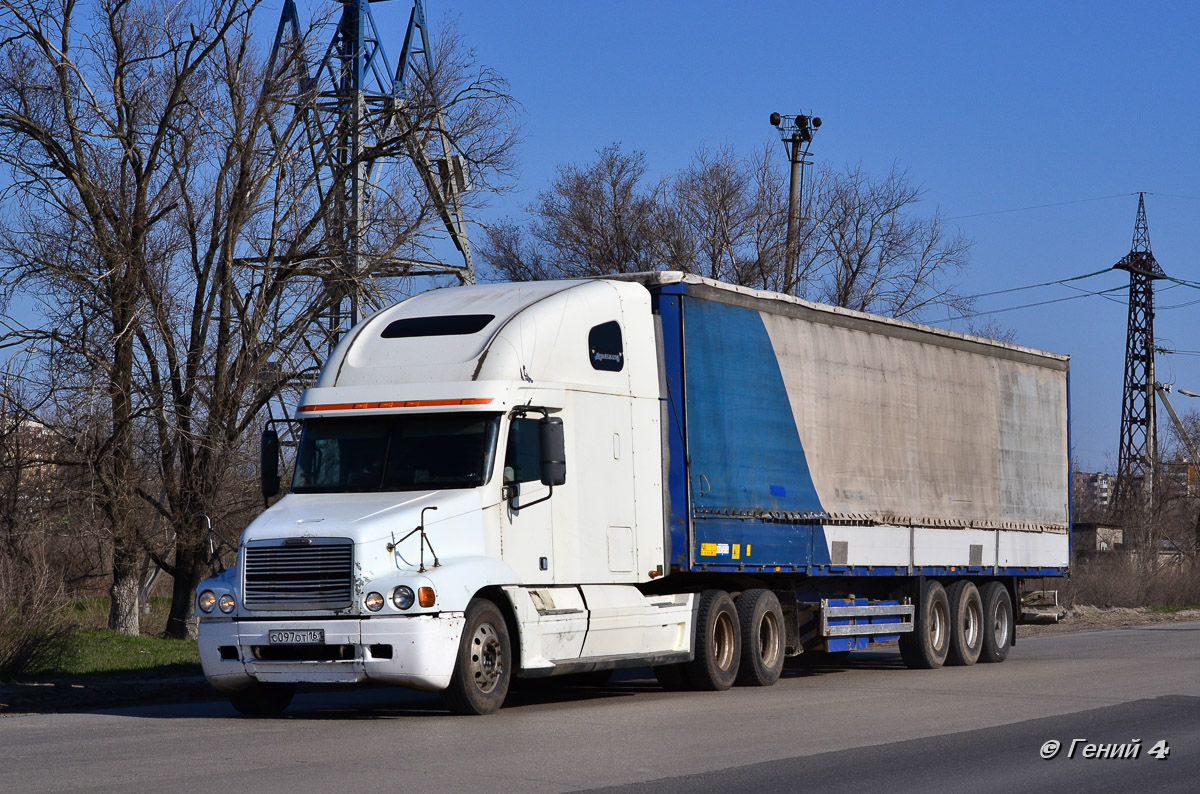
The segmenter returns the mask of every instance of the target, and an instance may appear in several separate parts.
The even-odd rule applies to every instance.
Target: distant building
[[[1073,524],[1072,533],[1073,548],[1076,554],[1085,555],[1097,554],[1110,552],[1122,545],[1124,541],[1122,527],[1108,524],[1085,522]]]
[[[1083,503],[1079,506],[1084,508],[1085,513],[1092,513],[1098,510],[1106,510],[1111,506],[1111,502],[1115,488],[1115,476],[1104,473],[1075,472],[1073,476],[1073,485],[1077,499]]]
[[[1165,485],[1171,488],[1174,493],[1190,497],[1200,495],[1200,474],[1197,470],[1197,466],[1185,458],[1180,458],[1175,461],[1164,462],[1160,469]]]
[[[54,459],[55,438],[53,433],[39,421],[27,418],[11,422],[0,412],[0,437],[4,438],[0,449],[0,469],[16,472],[19,486],[47,486],[55,468]]]

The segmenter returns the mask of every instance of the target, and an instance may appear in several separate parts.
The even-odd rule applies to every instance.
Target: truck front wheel
[[[951,627],[949,602],[944,587],[935,580],[927,580],[914,621],[912,632],[900,634],[899,644],[902,660],[909,669],[936,669],[943,665],[947,657]]]
[[[782,610],[775,594],[767,589],[756,588],[742,592],[735,601],[739,617],[742,651],[737,681],[738,685],[771,686],[778,680],[782,671],[784,659],[784,628]]]
[[[452,713],[467,715],[492,714],[499,709],[506,698],[512,676],[511,646],[508,630],[503,615],[493,602],[477,598],[469,602],[465,615],[466,620],[451,681],[442,697]]]
[[[709,590],[701,593],[695,628],[695,658],[687,664],[687,678],[696,690],[719,691],[728,690],[734,683],[737,677],[741,655],[741,639],[739,618],[733,600],[727,592],[719,590]]]

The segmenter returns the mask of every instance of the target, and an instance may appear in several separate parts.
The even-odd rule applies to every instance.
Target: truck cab
[[[425,690],[458,689],[457,710],[479,712],[497,707],[487,697],[514,674],[538,676],[689,658],[692,595],[647,596],[637,587],[664,574],[663,446],[660,437],[662,403],[650,295],[643,285],[603,280],[448,288],[415,296],[364,321],[341,341],[296,410],[303,424],[290,491],[243,531],[236,565],[199,587],[200,646],[205,675],[245,711],[271,710],[297,682],[383,682]],[[483,657],[462,650],[470,644],[490,649]],[[494,687],[470,686],[470,679],[494,679]]]

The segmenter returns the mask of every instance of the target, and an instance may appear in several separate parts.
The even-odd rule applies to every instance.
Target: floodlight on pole
[[[823,124],[820,117],[809,114],[783,115],[777,112],[772,112],[769,119],[772,126],[778,129],[791,166],[787,228],[785,247],[784,280],[781,291],[789,295],[795,292],[796,266],[800,219],[799,210],[803,192],[803,180],[804,168],[811,163],[809,159],[809,149],[814,133]]]

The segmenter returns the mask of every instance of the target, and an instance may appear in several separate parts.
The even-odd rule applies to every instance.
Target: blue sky
[[[813,111],[825,120],[811,151],[836,166],[857,163],[876,174],[898,161],[926,188],[922,211],[938,209],[974,241],[971,267],[960,284],[971,295],[1095,272],[1114,263],[1130,249],[1138,190],[1145,192],[1153,251],[1169,275],[1200,281],[1197,256],[1200,209],[1200,196],[1200,150],[1191,139],[1200,125],[1195,79],[1200,67],[1195,41],[1200,5],[1180,3],[947,3],[485,2],[481,0],[425,0],[432,26],[453,17],[480,60],[504,73],[525,110],[520,186],[482,218],[519,213],[562,163],[587,161],[596,149],[615,141],[646,153],[654,177],[683,167],[700,144],[727,144],[746,154],[772,137],[768,114]],[[1072,355],[1073,439],[1081,468],[1095,470],[1116,467],[1126,322],[1123,293],[1115,301],[1090,297],[994,315],[1025,344]],[[1200,350],[1194,319],[1199,305],[1168,308],[1200,298],[1200,291],[1160,283],[1156,329],[1160,345],[1179,350]],[[1200,391],[1200,356],[1159,356],[1159,380]],[[1003,308],[1076,294],[1064,285],[981,299],[981,309]],[[372,5],[380,23],[405,24],[409,3],[398,0]],[[1127,274],[1115,271],[1078,284],[1093,291],[1128,284]],[[1018,212],[985,213],[1063,202],[1078,202]],[[1187,397],[1175,397],[1179,410],[1193,407]]]
[[[496,201],[478,221],[519,215],[561,164],[591,160],[596,150],[615,141],[646,154],[653,178],[679,170],[702,145],[728,145],[745,155],[776,138],[768,114],[814,112],[825,120],[811,149],[817,160],[883,175],[895,161],[926,189],[920,212],[939,210],[974,241],[971,269],[960,280],[963,293],[978,294],[1066,278],[1107,268],[1129,251],[1138,191],[1145,191],[1154,254],[1169,275],[1200,282],[1200,149],[1193,139],[1200,122],[1196,77],[1200,72],[1200,3],[1058,3],[712,2],[499,2],[484,0],[424,0],[431,27],[453,18],[480,60],[506,76],[524,111],[518,189]],[[1094,296],[993,315],[1026,345],[1072,355],[1073,432],[1078,464],[1084,470],[1112,470],[1116,466],[1126,321],[1123,293],[1114,300]],[[1200,290],[1158,282],[1156,330],[1160,346],[1200,352],[1196,320]],[[399,55],[411,0],[372,3],[390,57]],[[1200,355],[1160,355],[1159,380],[1200,392]],[[999,309],[1076,295],[1060,285],[980,299],[979,309]],[[1097,291],[1128,284],[1126,273],[1114,271],[1076,284]],[[261,17],[271,33],[283,0],[268,0]],[[310,18],[319,0],[297,0],[302,19]],[[1181,395],[1174,400],[1181,411],[1200,404]]]

